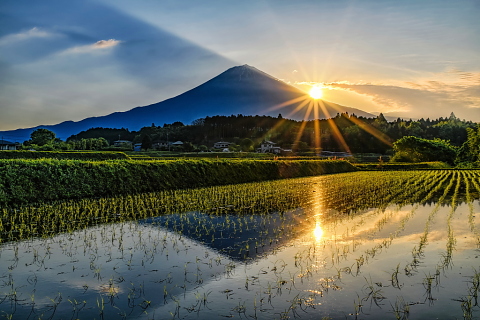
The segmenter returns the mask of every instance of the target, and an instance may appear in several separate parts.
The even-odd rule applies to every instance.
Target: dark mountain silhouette
[[[138,130],[142,127],[149,126],[153,123],[160,125],[177,121],[189,124],[194,120],[208,116],[240,114],[247,115],[263,115],[276,116],[280,113],[286,118],[303,120],[308,107],[308,103],[298,112],[289,116],[303,101],[311,99],[306,93],[251,66],[245,65],[231,68],[210,80],[178,96],[147,106],[137,107],[125,112],[117,112],[103,116],[87,118],[78,122],[68,121],[53,125],[40,126],[33,128],[4,131],[5,135],[17,137],[19,142],[28,139],[31,132],[38,128],[46,128],[56,133],[58,138],[65,139],[71,135],[93,127],[118,128],[127,128],[131,130]],[[358,109],[338,105],[327,101],[322,101],[324,107],[319,109],[319,118],[328,118],[344,112],[353,113],[358,116],[373,117],[375,116]],[[308,119],[314,119],[314,115],[312,111]]]

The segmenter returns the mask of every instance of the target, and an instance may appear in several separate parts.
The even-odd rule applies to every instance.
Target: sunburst
[[[310,97],[316,100],[321,99],[323,97],[323,93],[322,88],[317,85],[314,85],[309,91],[309,93]]]
[[[308,94],[286,101],[268,109],[268,111],[278,110],[292,105],[296,105],[291,112],[285,116],[283,120],[278,122],[273,128],[266,133],[265,138],[281,126],[285,120],[300,112],[304,111],[303,119],[293,145],[293,150],[298,145],[305,129],[309,118],[313,112],[314,122],[314,127],[315,151],[317,156],[321,150],[321,134],[320,117],[321,112],[327,120],[332,132],[333,137],[339,146],[345,151],[349,153],[351,152],[344,138],[322,99],[324,87],[318,84],[312,86]],[[369,124],[355,117],[351,116],[347,119],[382,142],[392,147],[392,144],[388,136]],[[333,108],[337,109],[338,113],[343,113],[335,104]]]

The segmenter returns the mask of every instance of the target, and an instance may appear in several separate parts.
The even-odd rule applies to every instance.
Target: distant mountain
[[[72,135],[93,127],[118,128],[127,128],[131,130],[138,130],[153,123],[160,125],[177,121],[189,124],[194,120],[208,116],[240,114],[247,115],[264,115],[277,116],[281,113],[284,117],[297,120],[303,120],[308,107],[308,103],[298,112],[290,116],[291,112],[306,100],[311,101],[306,93],[255,68],[247,65],[231,68],[197,87],[175,97],[147,106],[137,107],[125,112],[117,112],[103,116],[87,118],[78,122],[67,121],[54,125],[44,125],[26,129],[20,129],[0,132],[0,134],[17,137],[17,141],[23,141],[29,139],[31,132],[39,128],[46,128],[56,133],[57,137],[65,139]],[[373,117],[375,116],[360,110],[325,101],[321,101],[324,107],[319,109],[319,118],[326,118],[333,117],[338,113],[347,112],[358,116]],[[314,112],[310,112],[308,119],[314,119]]]

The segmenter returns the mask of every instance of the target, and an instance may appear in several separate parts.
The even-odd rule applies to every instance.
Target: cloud
[[[72,47],[62,52],[61,54],[72,54],[91,53],[105,51],[105,49],[108,49],[116,46],[120,44],[122,41],[117,40],[113,39],[108,39],[110,40],[100,40],[92,44]]]
[[[0,38],[0,45],[7,45],[21,41],[23,41],[36,38],[49,38],[57,36],[59,36],[59,34],[42,29],[37,27],[34,27],[26,31],[7,35]]]
[[[4,116],[0,118],[0,129],[4,130],[46,124],[52,124],[67,120],[80,120],[87,117],[107,114],[157,102],[182,93],[211,78],[234,64],[222,56],[132,16],[96,2],[77,0],[66,2],[62,0],[47,0],[48,6],[43,2],[34,2],[27,8],[18,1],[10,1],[12,14],[18,23],[11,26],[8,35],[23,33],[25,38],[30,35],[29,41],[17,41],[11,45],[1,47],[0,73],[6,77],[0,77],[0,104]],[[41,37],[41,31],[49,32],[59,37]],[[48,26],[29,31],[36,26]]]
[[[101,40],[92,45],[93,48],[99,49],[111,47],[118,45],[118,44],[122,42],[114,39],[111,39],[107,40]]]
[[[466,72],[458,70],[450,70],[445,72],[431,74],[428,78],[417,79],[409,82],[392,81],[388,83],[371,83],[340,81],[319,84],[330,90],[341,90],[357,94],[372,103],[369,112],[379,112],[395,114],[404,113],[413,118],[427,117],[436,118],[454,112],[458,117],[480,122],[480,72]],[[298,85],[315,85],[317,82],[297,82]]]

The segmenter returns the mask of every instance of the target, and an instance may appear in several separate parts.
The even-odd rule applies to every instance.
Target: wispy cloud
[[[101,52],[109,48],[111,48],[119,45],[122,41],[114,39],[111,39],[107,40],[100,40],[92,44],[72,47],[62,52],[62,54],[75,54],[88,53]]]
[[[30,39],[41,38],[51,38],[56,36],[60,36],[60,34],[42,29],[37,27],[35,27],[26,31],[7,35],[3,37],[0,38],[0,45],[6,45],[22,41],[25,41]]]
[[[372,102],[372,111],[391,113],[407,113],[412,117],[419,117],[421,113],[433,117],[454,112],[459,116],[471,119],[480,120],[480,73],[470,72],[465,72],[458,70],[450,70],[445,72],[433,74],[427,78],[406,82],[393,81],[389,83],[368,83],[343,81],[326,83],[306,82],[296,82],[300,85],[313,85],[318,84],[329,90],[342,90],[355,93]]]
[[[101,40],[96,42],[95,44],[91,45],[93,48],[98,49],[107,48],[116,46],[121,43],[121,41],[113,39],[108,39],[110,40]]]

